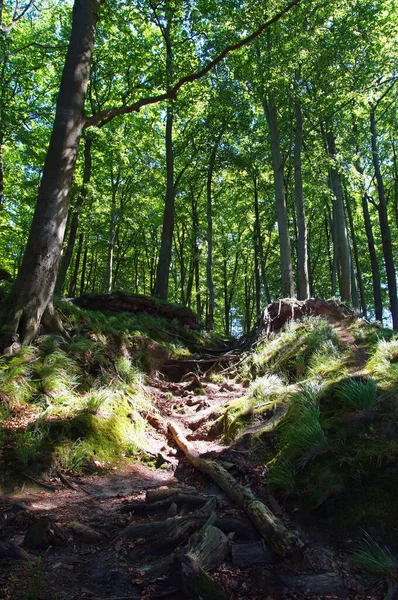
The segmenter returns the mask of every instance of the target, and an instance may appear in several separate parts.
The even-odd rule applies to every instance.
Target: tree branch
[[[224,59],[227,55],[247,45],[262,34],[267,28],[274,24],[301,2],[303,0],[292,0],[285,8],[263,24],[255,31],[241,40],[224,48],[224,50],[200,70],[189,75],[183,77],[168,91],[154,96],[143,98],[130,105],[113,108],[108,109],[90,117],[86,118],[85,128],[97,125],[105,120],[108,122],[115,117],[121,115],[139,111],[143,107],[149,105],[158,103],[168,99],[175,100],[178,92],[185,84],[193,82],[202,78]]]
[[[0,27],[0,31],[6,34],[10,33],[10,32],[18,23],[24,16],[34,3],[34,0],[29,0],[29,1],[21,11],[18,15],[18,1],[16,4],[15,9],[12,20],[10,24],[6,26],[2,25]]]

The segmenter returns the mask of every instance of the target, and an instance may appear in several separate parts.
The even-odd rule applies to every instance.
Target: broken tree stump
[[[215,460],[201,458],[192,445],[186,439],[179,428],[175,424],[169,423],[168,428],[177,445],[184,453],[193,466],[210,477],[234,502],[242,508],[275,553],[281,557],[285,557],[303,548],[304,544],[295,534],[287,529],[281,520],[277,518],[265,504],[256,498],[252,491],[238,482],[234,477]]]

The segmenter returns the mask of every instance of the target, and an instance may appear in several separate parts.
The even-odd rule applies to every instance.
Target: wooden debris
[[[272,557],[265,547],[263,541],[248,543],[240,544],[234,544],[232,547],[232,562],[234,567],[242,569],[254,566],[260,564],[266,564],[272,562]]]
[[[37,485],[52,492],[58,491],[59,487],[57,486],[53,486],[42,481],[36,479],[25,473],[22,473],[23,476],[33,482]]]
[[[178,516],[161,521],[154,521],[146,523],[137,523],[129,525],[117,535],[114,541],[121,539],[136,540],[140,539],[150,543],[151,547],[157,548],[171,545],[179,543],[187,538],[192,533],[204,525],[212,511],[215,505],[215,501],[211,500],[199,511],[194,515],[183,516],[183,517]]]
[[[193,558],[186,554],[181,560],[181,571],[182,589],[184,593],[188,598],[198,600],[227,600],[228,597],[221,585],[212,579],[196,562]]]
[[[256,498],[251,490],[240,483],[215,460],[201,458],[192,445],[186,439],[180,430],[175,424],[169,423],[169,430],[178,446],[185,454],[193,466],[213,479],[218,486],[222,488],[231,499],[244,510],[264,538],[270,545],[274,552],[280,556],[285,557],[303,548],[304,544],[296,535],[288,530],[280,519],[275,516],[266,505]]]
[[[72,531],[73,536],[75,540],[82,543],[92,544],[98,543],[103,540],[103,535],[99,533],[90,527],[81,523],[77,521],[72,521],[68,523],[68,529]]]

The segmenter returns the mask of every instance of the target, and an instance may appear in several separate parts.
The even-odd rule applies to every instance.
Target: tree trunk
[[[165,136],[166,152],[166,194],[161,243],[160,254],[155,285],[155,295],[161,299],[167,300],[168,296],[169,273],[170,269],[172,254],[172,246],[174,227],[174,207],[175,201],[174,178],[174,164],[173,133],[173,104],[169,101],[166,111],[166,132]]]
[[[255,219],[255,227],[259,254],[260,270],[262,283],[265,294],[267,304],[271,303],[271,299],[268,282],[266,274],[266,258],[264,254],[263,240],[261,232],[260,215],[259,211],[258,192],[258,181],[256,176],[253,177],[254,189],[254,197]]]
[[[296,100],[295,105],[296,124],[294,154],[294,165],[295,197],[298,235],[297,242],[298,300],[304,300],[309,298],[310,294],[308,268],[307,227],[306,222],[303,188],[302,173],[302,162],[301,157],[303,137],[302,112],[300,100]]]
[[[241,484],[225,469],[215,460],[202,458],[185,438],[182,433],[176,425],[169,423],[169,430],[178,447],[182,450],[195,468],[209,476],[236,504],[242,508],[264,538],[270,545],[275,553],[281,557],[285,557],[303,548],[303,543],[297,536],[286,528],[283,522],[274,515],[266,505],[256,498],[251,490]]]
[[[350,228],[350,235],[351,235],[353,251],[356,268],[356,271],[361,302],[362,313],[365,318],[367,318],[367,307],[361,266],[359,258],[358,246],[357,241],[353,219],[352,211],[350,201],[350,200],[346,191],[345,196],[346,202],[346,206]],[[352,305],[355,307],[354,300]]]
[[[371,264],[373,288],[373,292],[375,311],[375,318],[382,323],[383,321],[383,309],[381,289],[381,284],[380,271],[376,253],[372,225],[369,213],[368,197],[365,191],[363,191],[362,198],[362,206],[369,253]]]
[[[3,161],[3,141],[1,135],[0,137],[0,208],[2,207],[4,200],[4,180]]]
[[[271,147],[273,168],[276,205],[281,258],[281,291],[283,297],[294,297],[294,282],[291,255],[288,221],[283,174],[283,165],[281,156],[279,136],[276,107],[272,99],[271,98],[263,100],[263,107],[268,122],[271,141]]]
[[[14,286],[5,304],[2,315],[3,331],[19,334],[20,343],[28,344],[36,334],[44,312],[50,304],[55,285],[69,206],[69,200],[81,134],[85,122],[84,113],[84,104],[90,71],[96,24],[101,0],[74,0],[71,35],[63,71],[52,134],[46,158],[31,229],[20,271]],[[8,344],[5,336],[0,344],[4,347]]]
[[[88,247],[86,243],[83,257],[83,261],[81,274],[80,285],[80,295],[83,295],[85,291],[86,275],[87,263],[88,251]]]
[[[193,264],[195,284],[196,310],[199,323],[201,320],[201,312],[202,310],[200,288],[200,249],[198,245],[199,231],[198,203],[191,188],[191,197],[192,219],[192,229],[193,251]]]
[[[85,138],[84,155],[84,168],[83,183],[80,191],[73,211],[69,233],[68,242],[66,249],[61,259],[54,291],[55,295],[62,295],[65,279],[72,257],[76,239],[81,209],[87,196],[89,183],[91,178],[92,163],[91,150],[92,141],[90,137]]]
[[[80,265],[81,253],[83,245],[84,239],[84,235],[80,234],[77,252],[76,254],[75,265],[73,273],[71,279],[69,287],[69,294],[68,292],[69,297],[75,297],[76,295],[77,284],[78,276]]]
[[[387,205],[385,195],[384,184],[381,172],[379,158],[377,143],[377,137],[375,112],[372,108],[370,115],[372,154],[373,163],[377,185],[379,202],[378,203],[378,210],[385,266],[387,278],[388,291],[390,303],[390,308],[392,317],[393,329],[398,331],[398,306],[396,276],[390,228],[388,218]]]
[[[352,302],[351,267],[351,257],[345,215],[341,178],[335,163],[336,151],[335,138],[333,132],[329,131],[327,135],[328,152],[332,163],[330,170],[330,185],[334,200],[333,206],[335,231],[340,272],[339,285],[340,283],[340,294],[343,301]]]

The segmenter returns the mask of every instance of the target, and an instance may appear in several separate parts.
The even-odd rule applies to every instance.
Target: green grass
[[[389,342],[383,339],[376,344],[373,354],[366,366],[367,370],[379,383],[379,385],[385,389],[392,390],[398,390],[398,338],[394,336]]]
[[[300,381],[308,378],[308,369],[312,367],[316,374],[323,375],[322,370],[316,365],[316,361],[313,357],[323,349],[322,354],[330,357],[337,354],[342,358],[342,345],[332,325],[323,319],[316,317],[309,317],[297,322],[289,322],[278,334],[272,334],[269,340],[260,345],[250,357],[242,366],[242,373],[243,377],[252,376],[261,376],[267,372],[276,374],[290,382]]]
[[[353,562],[371,578],[376,583],[380,583],[384,581],[398,581],[398,561],[387,548],[380,545],[368,534],[365,534],[358,549],[353,553],[352,558]]]
[[[372,379],[368,379],[361,381],[356,380],[351,378],[344,381],[337,387],[336,395],[351,412],[344,417],[349,420],[360,421],[368,421],[373,419],[375,415],[376,407],[378,401],[377,394],[377,383]]]

